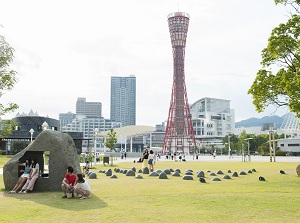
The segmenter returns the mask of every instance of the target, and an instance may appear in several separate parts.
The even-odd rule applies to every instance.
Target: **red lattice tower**
[[[169,152],[173,153],[176,152],[180,152],[185,153],[185,149],[188,149],[187,153],[191,152],[191,149],[196,147],[196,145],[194,133],[188,101],[186,87],[185,83],[184,64],[186,40],[189,22],[189,14],[182,12],[176,12],[168,15],[168,22],[172,46],[173,52],[173,80],[172,93],[166,129],[163,148],[163,153]]]

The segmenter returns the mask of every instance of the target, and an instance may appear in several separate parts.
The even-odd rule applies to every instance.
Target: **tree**
[[[12,89],[17,82],[16,71],[10,69],[10,64],[12,63],[14,56],[14,50],[6,41],[4,37],[0,35],[0,97]],[[12,132],[14,128],[17,124],[15,122],[8,120],[10,121],[0,121],[0,130],[1,128],[0,137],[2,138],[12,133]],[[2,105],[4,104],[0,103],[0,117],[10,112],[12,112],[17,109],[18,109],[18,105],[14,103],[9,103],[6,105]]]
[[[295,112],[298,117],[300,117],[300,68],[300,16],[299,14],[300,0],[275,0],[275,4],[282,4],[291,8],[294,13],[290,12],[290,17],[285,24],[281,24],[273,29],[271,35],[268,40],[268,44],[266,48],[262,50],[262,60],[261,62],[262,68],[257,72],[256,77],[252,85],[248,91],[253,97],[253,103],[257,111],[261,112],[270,105],[274,105],[277,107],[288,106],[291,112]]]
[[[223,138],[222,137],[222,141],[225,145],[225,151],[223,152],[228,153],[229,149],[228,141],[229,143],[230,141],[230,146],[231,152],[236,152],[238,151],[238,147],[237,147],[239,139],[239,136],[238,135],[231,134],[227,135]]]
[[[110,149],[110,153],[111,152],[115,149],[116,142],[117,144],[116,132],[112,129],[111,128],[107,134],[108,139],[107,137],[106,139],[105,146]],[[113,164],[113,157],[111,157],[111,167]]]

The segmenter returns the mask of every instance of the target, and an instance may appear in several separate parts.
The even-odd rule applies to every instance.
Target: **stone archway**
[[[4,165],[3,170],[4,184],[6,190],[11,190],[15,184],[18,180],[18,176],[19,170],[17,163],[19,162],[24,162],[28,158],[35,158],[40,166],[40,176],[36,182],[34,189],[35,191],[39,191],[60,190],[61,186],[61,182],[66,172],[67,166],[72,166],[74,169],[74,173],[81,173],[80,165],[75,144],[71,136],[67,134],[56,131],[50,130],[45,130],[38,135],[36,139],[20,152],[14,156]],[[44,174],[45,165],[44,161],[44,157],[46,150],[50,161],[45,163],[49,165],[49,173]]]

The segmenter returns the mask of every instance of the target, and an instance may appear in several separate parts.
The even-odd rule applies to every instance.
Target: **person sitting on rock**
[[[27,193],[28,191],[32,191],[36,180],[38,179],[39,175],[39,165],[36,161],[36,159],[32,159],[31,164],[31,168],[30,172],[29,177],[26,182],[22,189],[19,193]]]
[[[74,171],[73,167],[68,167],[67,170],[67,172],[63,179],[61,187],[63,192],[64,192],[64,196],[61,198],[67,198],[67,190],[70,193],[72,193],[72,197],[74,197],[74,187],[77,183],[77,175],[73,173]]]
[[[25,163],[19,163],[19,166],[24,166],[25,168],[26,169],[21,169],[20,172],[23,172],[13,189],[9,192],[12,193],[16,193],[23,185],[29,177],[30,170],[31,166],[30,161],[29,159],[26,159]]]

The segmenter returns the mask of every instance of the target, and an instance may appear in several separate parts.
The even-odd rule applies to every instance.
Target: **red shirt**
[[[77,178],[76,174],[69,175],[68,173],[67,173],[64,178],[66,178],[68,180],[68,184],[74,186],[75,184],[76,178]]]

